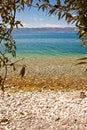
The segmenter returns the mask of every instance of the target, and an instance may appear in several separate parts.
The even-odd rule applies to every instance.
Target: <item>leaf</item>
[[[20,26],[23,27],[23,24],[20,23]]]
[[[23,0],[24,3],[28,2],[28,0]]]
[[[15,72],[16,69],[14,65],[13,64],[13,69]]]
[[[61,13],[63,12],[59,11],[58,14],[58,21],[61,17]]]
[[[39,9],[42,9],[43,12],[46,8],[47,10],[47,8],[46,4],[41,4],[43,5],[39,6]]]
[[[16,50],[16,45],[13,45],[15,50]]]
[[[77,59],[78,60],[87,60],[87,57],[85,57]]]
[[[75,65],[82,65],[87,64],[87,62],[80,62]]]
[[[0,75],[0,86],[2,82],[2,77]]]
[[[37,2],[36,5],[37,6],[39,7],[39,4]]]
[[[59,8],[61,5],[61,4],[60,0],[57,0],[57,4]]]
[[[8,48],[8,43],[5,43],[5,47]]]
[[[24,65],[21,70],[20,73],[20,74],[22,78],[25,74],[25,65]]]
[[[61,18],[62,18],[67,14],[63,13],[65,14],[62,14]]]
[[[51,15],[57,10],[54,8],[50,10],[49,13]]]
[[[16,57],[16,53],[14,49],[12,52],[12,56],[15,57]]]

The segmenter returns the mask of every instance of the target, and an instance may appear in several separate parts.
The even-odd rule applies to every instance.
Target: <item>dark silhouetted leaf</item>
[[[85,57],[77,59],[78,60],[87,60],[87,57]]]
[[[25,74],[25,65],[24,65],[21,70],[20,73],[20,74],[22,78]]]
[[[80,62],[75,65],[82,65],[87,64],[87,62]]]
[[[13,64],[13,69],[15,72],[16,69],[14,65]]]

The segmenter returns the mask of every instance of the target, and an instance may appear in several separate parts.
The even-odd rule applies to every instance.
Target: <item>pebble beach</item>
[[[5,92],[4,96],[4,100],[1,96],[1,92],[0,95],[0,130],[87,130],[87,91],[83,92],[85,93],[85,96],[81,96],[81,91],[63,92],[46,91],[38,92],[24,92],[20,91],[20,92],[13,93]]]
[[[0,93],[0,130],[87,130],[87,75],[85,71],[86,67],[86,65],[77,66],[75,65],[78,61],[77,58],[53,58],[48,57],[50,58],[26,58],[22,61],[21,62],[16,64],[17,68],[17,69],[13,74],[13,72],[9,67],[9,71],[5,86],[7,89],[7,87],[11,88],[6,90],[3,97],[1,90]],[[20,72],[20,68],[22,64],[27,66],[26,67],[26,72],[23,78],[21,78],[19,74]]]

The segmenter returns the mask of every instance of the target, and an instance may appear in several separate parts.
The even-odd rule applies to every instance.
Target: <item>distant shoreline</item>
[[[77,31],[78,30],[74,27],[70,27],[58,28],[54,27],[56,28],[48,27],[44,27],[42,28],[17,28],[19,29],[14,28],[13,33],[13,34],[17,33],[15,34],[20,33],[20,34],[23,33],[31,33],[29,32],[33,33],[38,32],[38,33],[42,32],[46,33],[44,32],[48,33],[46,32],[50,33],[48,32],[61,33],[76,33]]]

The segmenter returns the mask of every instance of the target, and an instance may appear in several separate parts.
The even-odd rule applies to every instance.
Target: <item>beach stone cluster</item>
[[[7,92],[6,91],[3,98],[0,91],[0,130],[87,130],[87,91],[82,92],[80,91],[64,92],[58,91],[60,92],[56,92],[48,90],[46,91],[47,90],[40,92],[21,92],[23,91],[13,93]]]

